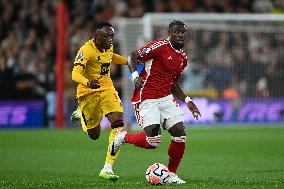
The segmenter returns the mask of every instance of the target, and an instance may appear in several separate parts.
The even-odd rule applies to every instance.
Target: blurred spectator
[[[166,3],[163,2],[163,0],[157,0],[155,1],[154,2],[154,12],[168,12],[169,10],[169,9]]]
[[[201,1],[198,1],[198,11],[201,12],[217,12],[217,4],[214,3],[213,0],[205,0]]]
[[[27,63],[24,63],[20,64],[20,70],[19,74],[16,75],[16,88],[15,97],[18,99],[33,99],[39,97],[35,90],[36,89],[36,85],[37,83],[34,75],[28,72],[28,65]]]
[[[7,65],[3,51],[0,48],[0,91],[1,89],[0,95],[0,99],[12,99],[14,96],[15,90],[14,92],[15,86],[14,79],[12,69],[7,66]]]
[[[126,16],[131,17],[142,17],[145,11],[143,0],[131,0],[130,2],[129,0],[129,5],[127,10],[128,10],[126,14]]]
[[[273,5],[271,1],[269,0],[255,0],[252,6],[253,6],[253,8],[254,12],[267,13],[271,12],[273,7]]]
[[[257,97],[268,97],[269,95],[269,93],[267,83],[267,79],[262,77],[263,78],[261,78],[257,81],[255,95]]]
[[[240,95],[236,89],[229,87],[230,88],[225,88],[222,93],[222,97],[225,99],[229,99],[234,100],[238,99],[240,96]]]
[[[189,69],[185,70],[184,73],[183,84],[182,88],[186,91],[196,90],[197,89],[202,89],[204,86],[206,77],[205,70],[200,67],[197,66],[199,65],[193,64],[192,64]]]
[[[234,49],[233,50],[233,55],[234,63],[233,68],[234,76],[238,82],[245,80],[247,76],[248,68],[248,64],[247,59],[245,54],[244,49],[240,48],[236,48]]]
[[[232,1],[234,2],[235,12],[240,13],[244,13],[253,12],[252,9],[252,5],[253,1],[251,0],[239,0],[237,1]]]
[[[282,54],[283,54],[284,53],[273,53],[271,57],[271,62],[266,68],[266,72],[265,77],[267,80],[267,86],[269,93],[270,96],[278,96],[276,97],[284,96],[283,86],[284,72],[284,68],[283,64],[280,63],[283,59],[284,58]],[[282,59],[281,60],[281,55],[282,55]]]
[[[228,49],[229,41],[229,37],[228,33],[223,32],[219,34],[219,42],[215,48],[212,48],[208,54],[209,55],[207,60],[209,68],[209,76],[212,80],[213,81],[215,86],[218,90],[220,93],[224,88],[228,87],[232,76],[231,77],[232,60],[230,54],[227,49]]]

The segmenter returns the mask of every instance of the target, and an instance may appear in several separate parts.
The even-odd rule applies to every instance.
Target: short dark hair
[[[108,22],[100,22],[102,23],[98,23],[96,26],[96,30],[101,29],[104,27],[113,27],[112,24],[111,24]]]
[[[186,26],[186,25],[183,21],[179,20],[173,20],[169,25],[169,29],[170,29],[175,25],[177,25]]]

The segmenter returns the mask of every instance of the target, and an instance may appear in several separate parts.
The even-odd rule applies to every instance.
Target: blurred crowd
[[[54,92],[55,84],[55,55],[56,33],[56,16],[55,12],[57,0],[0,0],[0,99],[14,99],[43,98]],[[278,79],[282,74],[283,66],[283,47],[284,41],[281,35],[266,36],[261,34],[251,36],[226,32],[220,33],[195,31],[192,38],[193,42],[187,47],[193,49],[192,62],[198,63],[190,72],[183,80],[194,84],[189,87],[185,84],[185,89],[189,91],[200,88],[215,88],[217,95],[232,87],[241,95],[248,96],[284,96],[283,89],[279,90],[276,86],[282,86]],[[94,27],[98,22],[107,21],[116,16],[133,17],[142,17],[146,12],[225,12],[246,13],[263,12],[284,13],[284,0],[224,0],[220,1],[216,0],[83,0],[66,0],[69,12],[68,43],[68,57],[66,61],[66,92],[74,96],[75,92],[75,84],[71,80],[72,61],[79,47],[86,41],[93,36]],[[115,86],[121,92],[121,67],[113,65],[111,70]],[[261,89],[266,86],[267,94],[256,91],[257,85]],[[119,54],[119,39],[116,39],[116,50]]]
[[[184,90],[191,93],[195,96],[199,96],[220,97],[235,99],[242,96],[253,97],[284,96],[284,90],[279,86],[283,86],[282,82],[284,77],[284,37],[283,33],[261,33],[255,32],[251,33],[210,31],[202,31],[194,30],[191,34],[189,43],[187,45],[188,52],[191,62],[190,69],[185,72],[184,77]]]

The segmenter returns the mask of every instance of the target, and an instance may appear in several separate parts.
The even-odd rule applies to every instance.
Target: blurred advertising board
[[[180,106],[184,113],[185,124],[200,123],[209,123],[207,124],[236,122],[241,123],[282,123],[282,121],[284,126],[284,98],[253,98],[233,100],[216,99],[200,98],[194,98],[194,102],[198,107],[202,115],[202,116],[199,120],[195,120],[190,112],[187,108],[186,104],[182,102]],[[136,121],[134,114],[134,110],[132,108],[132,114],[131,119],[133,125]],[[129,105],[131,103],[124,103],[124,106]]]
[[[181,108],[183,109],[185,121],[187,123],[197,122],[200,123],[210,123],[227,122],[252,123],[256,123],[260,122],[265,123],[265,122],[270,123],[284,122],[284,98],[254,98],[233,100],[223,100],[219,99],[217,100],[202,98],[198,98],[193,100],[199,108],[202,116],[198,121],[194,120],[191,114],[184,103],[181,104]]]
[[[0,128],[37,128],[45,126],[45,102],[42,100],[30,100],[28,101],[0,101]]]

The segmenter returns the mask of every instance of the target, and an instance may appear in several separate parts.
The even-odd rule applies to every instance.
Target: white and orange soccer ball
[[[160,163],[155,163],[151,165],[150,165],[146,171],[146,179],[150,184],[155,185],[162,185],[167,183],[169,178],[169,173],[168,168],[164,165]]]

